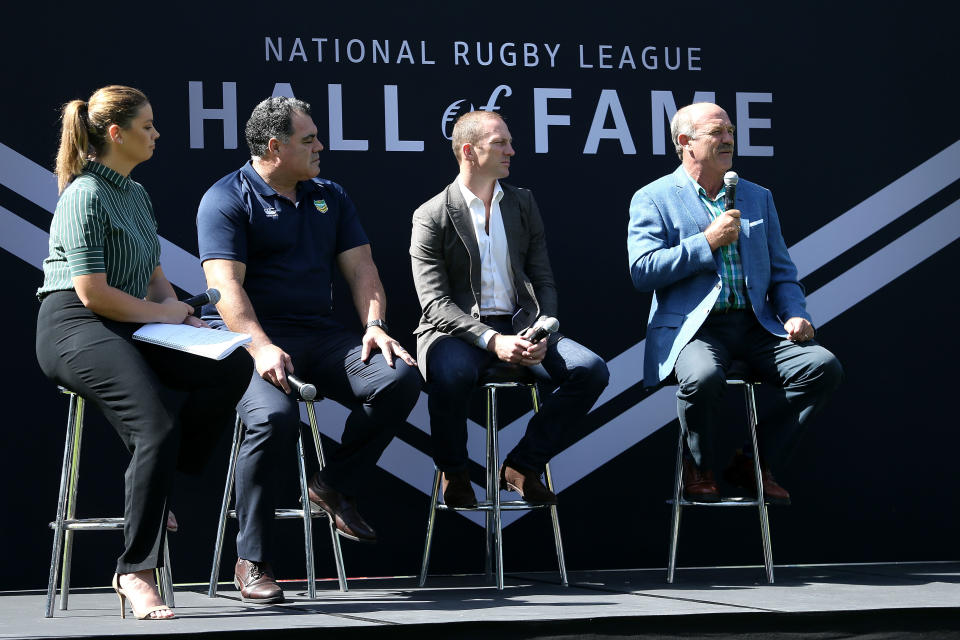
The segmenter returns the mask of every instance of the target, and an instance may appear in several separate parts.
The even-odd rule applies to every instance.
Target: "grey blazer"
[[[448,336],[462,339],[473,345],[490,327],[480,320],[481,281],[479,247],[474,226],[458,185],[454,183],[419,207],[413,214],[410,251],[414,281],[422,311],[421,321],[414,333],[417,337],[417,357],[423,377],[427,379],[427,364],[430,348],[437,340]],[[557,295],[548,256],[542,219],[531,191],[500,182],[504,195],[500,203],[517,298],[515,307],[520,310],[514,317],[514,330],[518,332],[531,325],[541,315],[557,316]]]

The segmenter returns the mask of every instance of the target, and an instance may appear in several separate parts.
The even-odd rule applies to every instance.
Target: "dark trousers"
[[[49,378],[95,404],[118,433],[132,456],[125,474],[125,550],[117,561],[116,572],[125,573],[161,566],[168,504],[176,467],[188,473],[199,473],[223,430],[231,424],[234,408],[249,380],[253,360],[240,348],[221,362],[133,340],[130,336],[140,325],[107,320],[86,309],[73,291],[50,293],[42,303],[38,318],[36,347],[39,364]],[[185,393],[162,397],[164,388]]]
[[[370,474],[398,427],[403,423],[417,401],[422,384],[418,370],[397,358],[392,369],[378,350],[365,365],[360,359],[360,336],[332,323],[303,336],[287,337],[270,334],[273,341],[291,356],[297,376],[315,385],[320,393],[350,409],[339,448],[328,454],[321,480],[346,495],[355,495],[361,479]],[[294,441],[300,427],[300,414],[295,394],[288,395],[262,378],[254,370],[246,392],[237,407],[247,429],[239,452],[236,474],[236,504],[239,527],[237,549],[239,557],[256,562],[271,561],[277,470],[290,467],[293,461]]]
[[[718,407],[726,385],[726,375],[732,360],[744,361],[762,382],[769,383],[775,390],[777,405],[760,425],[759,447],[762,459],[772,467],[785,463],[797,443],[806,423],[823,408],[843,379],[843,371],[838,359],[814,340],[798,343],[771,334],[760,325],[752,311],[711,315],[693,338],[680,352],[675,368],[679,388],[677,393],[679,420],[686,434],[689,452],[696,464],[712,466],[714,453],[714,433]]]
[[[546,463],[559,451],[564,435],[586,415],[608,383],[609,374],[604,360],[570,338],[562,337],[549,347],[541,366],[533,368],[535,374],[553,391],[544,398],[539,412],[531,418],[524,436],[506,458],[514,467],[542,472]],[[483,371],[497,361],[495,354],[456,338],[450,337],[436,341],[428,353],[429,412],[435,463],[440,470],[448,472],[464,470],[468,467],[467,436],[467,421],[470,397]],[[515,333],[508,321],[492,328],[506,335]]]

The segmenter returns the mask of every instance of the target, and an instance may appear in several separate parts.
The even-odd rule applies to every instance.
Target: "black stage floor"
[[[243,604],[232,586],[224,586],[219,598],[209,599],[201,585],[182,585],[175,590],[177,620],[165,621],[120,620],[117,597],[108,589],[78,590],[70,594],[70,609],[44,619],[45,593],[33,592],[0,592],[0,638],[79,638],[153,636],[223,638],[259,633],[265,637],[368,638],[404,637],[433,638],[712,638],[736,636],[742,638],[933,638],[960,637],[960,562],[778,566],[775,585],[766,584],[762,567],[679,569],[675,585],[665,584],[665,570],[576,571],[570,574],[571,584],[567,589],[556,584],[556,574],[511,574],[502,593],[484,584],[483,576],[431,577],[425,589],[417,589],[415,578],[352,579],[349,593],[338,592],[335,581],[319,583],[317,601],[307,600],[303,583],[284,583],[288,602],[270,607]]]

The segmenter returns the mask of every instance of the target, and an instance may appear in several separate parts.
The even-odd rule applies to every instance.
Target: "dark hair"
[[[102,156],[107,144],[107,130],[113,123],[124,129],[128,128],[142,106],[148,102],[147,97],[137,89],[118,85],[110,85],[97,90],[87,101],[76,99],[63,106],[61,140],[58,152],[55,171],[58,179],[58,188],[61,193],[72,180],[83,171],[88,155]]]
[[[295,111],[310,116],[310,105],[302,100],[280,96],[266,99],[259,103],[254,109],[246,124],[245,131],[245,136],[251,155],[255,157],[262,157],[267,153],[269,139],[274,138],[286,143],[293,132],[292,116]]]

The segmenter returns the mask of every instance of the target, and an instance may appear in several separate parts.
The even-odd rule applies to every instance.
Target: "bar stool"
[[[536,381],[529,368],[499,363],[486,370],[480,377],[479,384],[486,393],[486,499],[478,502],[477,507],[451,508],[439,501],[441,471],[435,466],[423,559],[418,586],[423,587],[426,581],[436,514],[440,511],[483,511],[486,515],[486,548],[485,571],[487,576],[495,576],[497,590],[504,590],[501,510],[527,510],[547,508],[550,513],[562,586],[568,586],[568,582],[556,505],[532,504],[524,500],[500,501],[497,396],[498,389],[524,388],[530,391],[534,413],[539,411],[540,401]],[[545,468],[546,487],[554,492],[550,468],[548,463]]]
[[[337,571],[339,587],[342,592],[348,591],[339,537],[334,521],[322,509],[310,507],[308,489],[302,432],[298,428],[297,453],[302,509],[275,509],[276,520],[299,519],[303,522],[308,595],[310,599],[316,599],[316,590],[312,518],[328,518],[333,550]],[[233,492],[238,454],[244,431],[243,423],[238,413],[236,418],[225,488],[221,507],[213,561],[208,590],[208,597],[216,597],[217,593],[220,565],[227,518],[236,518],[236,510],[229,508]],[[313,385],[291,380],[291,386],[298,394],[298,400],[304,404],[307,412],[320,470],[326,465],[313,403],[318,399],[316,389]]]
[[[673,505],[672,514],[670,552],[667,577],[667,582],[673,584],[674,578],[681,513],[683,507],[696,506],[728,508],[745,507],[757,507],[759,516],[765,568],[768,583],[774,583],[774,573],[768,517],[768,505],[764,499],[763,480],[758,452],[757,427],[758,423],[754,387],[761,382],[751,375],[744,363],[735,361],[727,372],[727,385],[739,385],[743,387],[747,416],[747,424],[752,446],[757,494],[757,498],[724,497],[718,502],[702,502],[690,501],[683,497],[682,461],[684,449],[684,433],[681,426],[678,440],[674,489],[674,498],[666,502]]]
[[[60,386],[60,391],[69,397],[67,425],[56,519],[48,525],[54,532],[54,538],[49,571],[45,618],[53,617],[58,578],[60,583],[60,610],[68,610],[68,605],[74,531],[123,530],[125,523],[124,518],[75,518],[81,448],[86,400],[68,388]],[[165,535],[163,548],[164,566],[156,570],[156,581],[160,596],[168,607],[174,608],[174,597],[168,541]],[[62,576],[61,571],[61,550],[62,554]]]

